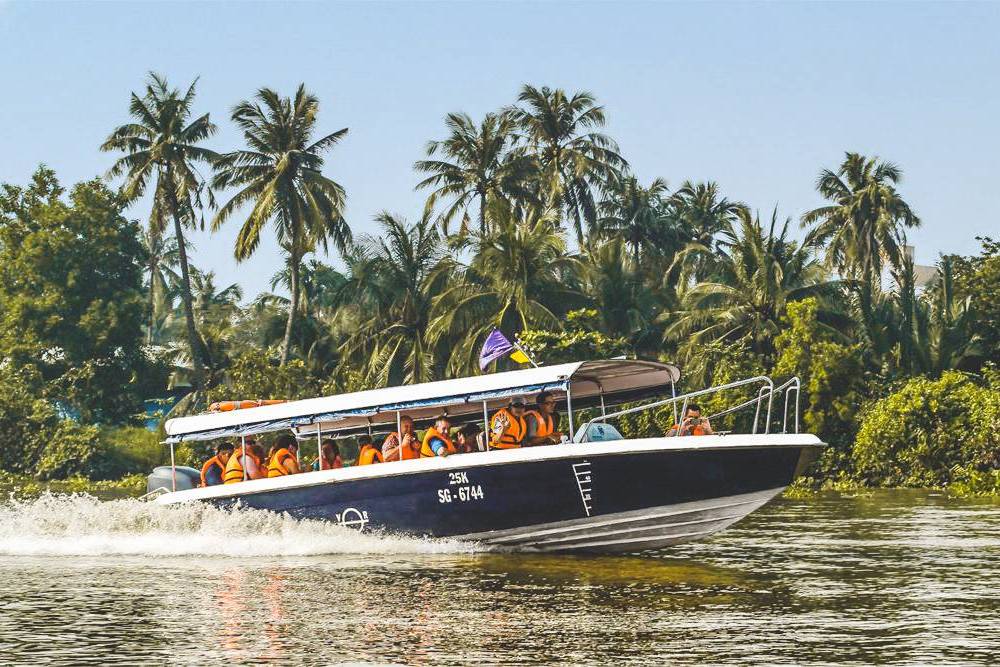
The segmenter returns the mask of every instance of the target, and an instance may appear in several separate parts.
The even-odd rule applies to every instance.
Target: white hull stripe
[[[628,550],[635,547],[652,548],[693,540],[720,531],[762,506],[785,488],[779,487],[773,489],[723,498],[683,503],[633,512],[625,512],[591,518],[531,526],[501,531],[463,535],[455,538],[504,547],[514,547],[543,550],[576,550],[589,549]],[[692,529],[701,526],[703,530]]]

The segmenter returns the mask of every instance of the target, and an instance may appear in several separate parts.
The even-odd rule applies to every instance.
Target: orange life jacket
[[[219,458],[217,454],[204,463],[204,464],[201,470],[201,486],[204,487],[208,486],[206,477],[208,472],[213,465],[219,467],[220,477],[223,477],[226,467]]]
[[[271,458],[268,464],[268,477],[278,477],[290,474],[292,471],[286,467],[284,463],[285,459],[290,457],[295,460],[295,456],[286,448],[282,448],[277,450]]]
[[[535,437],[550,437],[555,431],[556,426],[554,417],[551,415],[544,415],[538,410],[528,410],[525,415],[533,415],[536,425],[536,430]]]
[[[229,484],[243,481],[244,475],[244,468],[241,460],[243,455],[242,448],[237,448],[227,463],[223,477],[223,484]],[[261,462],[247,449],[246,455],[256,463],[259,468]]]
[[[409,444],[404,444],[402,439],[397,432],[388,434],[383,444],[383,456],[385,461],[393,461],[415,459],[420,458],[420,449]],[[385,450],[391,439],[395,439],[398,445],[399,450],[391,456],[386,455]],[[416,440],[416,436],[412,434],[411,439]],[[402,454],[400,457],[400,451]]]
[[[366,444],[361,449],[359,453],[357,465],[368,465],[383,462],[383,456],[381,452],[372,445]]]
[[[521,447],[526,434],[526,423],[524,417],[516,417],[506,408],[502,408],[494,414],[491,421],[490,438],[489,443],[490,447],[502,449]]]
[[[427,429],[422,442],[421,451],[421,457],[433,457],[437,456],[431,446],[431,441],[436,438],[441,440],[444,444],[449,454],[456,454],[457,450],[454,445],[451,439],[448,435],[442,433],[433,426]]]
[[[708,434],[700,423],[692,428],[688,435],[695,436],[703,436]],[[682,432],[682,427],[676,423],[673,428],[679,436]]]

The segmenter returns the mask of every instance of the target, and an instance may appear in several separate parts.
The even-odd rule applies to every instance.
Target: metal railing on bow
[[[788,420],[789,404],[793,391],[795,396],[794,403],[794,434],[799,432],[799,402],[801,384],[798,377],[793,377],[776,387],[769,376],[756,376],[749,378],[682,394],[665,399],[597,416],[584,424],[580,431],[581,435],[580,441],[587,441],[591,425],[600,422],[604,423],[613,418],[646,411],[669,405],[674,405],[674,424],[680,424],[676,408],[677,402],[681,403],[680,416],[685,414],[691,399],[749,385],[760,384],[755,397],[734,406],[708,416],[707,419],[718,419],[755,405],[755,411],[751,433],[756,434],[760,427],[760,414],[766,398],[766,413],[763,426],[763,433],[770,433],[774,395],[784,394],[784,403],[782,419],[782,433],[788,433],[789,424]],[[678,435],[680,429],[675,429],[673,435]]]

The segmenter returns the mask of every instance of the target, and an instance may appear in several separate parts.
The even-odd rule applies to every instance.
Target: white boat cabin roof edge
[[[378,422],[394,423],[396,411],[428,410],[448,406],[452,415],[481,413],[484,403],[549,389],[571,391],[573,400],[666,390],[680,378],[680,370],[674,365],[655,361],[631,359],[611,359],[576,362],[416,384],[368,390],[219,413],[212,413],[169,419],[165,425],[168,441],[205,440],[315,425],[315,430],[327,426],[334,430]]]

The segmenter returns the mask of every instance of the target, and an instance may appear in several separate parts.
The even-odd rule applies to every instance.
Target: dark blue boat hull
[[[517,462],[395,474],[384,463],[386,475],[246,494],[237,497],[242,506],[287,513],[295,517],[326,520],[366,529],[374,529],[419,536],[445,537],[535,534],[530,527],[543,527],[542,533],[577,534],[587,525],[588,535],[595,533],[594,525],[622,524],[617,533],[637,535],[637,545],[644,548],[643,535],[652,535],[649,509],[658,508],[658,526],[668,514],[674,524],[710,528],[738,519],[787,486],[818,449],[814,446],[764,446],[754,448],[678,449]],[[595,541],[559,538],[552,548],[585,549]],[[737,505],[711,502],[727,498],[746,498],[745,510],[705,511]],[[225,506],[233,505],[235,498],[219,498],[209,501]]]

